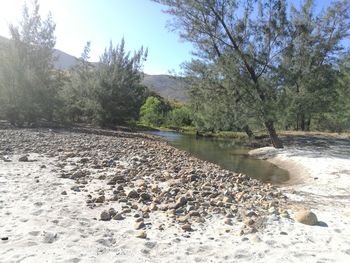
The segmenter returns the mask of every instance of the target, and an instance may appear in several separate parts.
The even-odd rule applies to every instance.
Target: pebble
[[[147,234],[146,231],[137,231],[135,235],[138,239],[139,238],[146,239],[147,238]]]
[[[108,211],[104,210],[105,211],[102,211],[100,215],[100,219],[103,221],[107,221],[111,220],[111,216]]]
[[[193,230],[191,226],[191,224],[185,224],[180,227],[185,231],[192,231]]]
[[[144,228],[145,228],[146,225],[145,225],[143,221],[139,222],[135,222],[133,228],[134,226],[134,229],[138,230]]]

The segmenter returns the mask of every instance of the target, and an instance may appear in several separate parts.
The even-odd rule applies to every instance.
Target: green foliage
[[[147,99],[143,106],[141,107],[140,112],[140,120],[141,124],[148,126],[159,126],[163,124],[165,116],[163,115],[165,114],[163,108],[161,101],[158,98],[151,96],[147,98]]]
[[[192,120],[190,110],[184,106],[179,107],[175,108],[168,112],[166,122],[168,126],[173,127],[178,127],[189,126],[192,124]]]
[[[139,110],[145,99],[146,88],[140,84],[141,78],[142,78],[141,71],[143,61],[145,61],[147,56],[147,49],[145,52],[142,47],[132,57],[129,52],[125,52],[125,42],[123,38],[121,43],[115,47],[111,42],[109,48],[105,50],[104,54],[101,56],[99,66],[97,67],[96,74],[97,81],[96,96],[97,102],[100,106],[98,112],[98,120],[101,125],[108,125],[112,124],[125,123],[129,120],[136,119],[138,118]]]
[[[95,70],[91,63],[88,62],[90,49],[90,41],[86,45],[77,65],[69,71],[69,76],[59,94],[63,103],[61,111],[62,120],[70,122],[79,122],[92,123],[96,122],[99,105],[95,98],[95,90],[97,87],[96,75]]]
[[[188,126],[192,125],[192,120],[190,111],[186,106],[172,102],[167,101],[160,97],[153,96],[149,96],[146,101],[144,105],[140,108],[140,120],[139,120],[142,125],[153,127],[158,127],[162,126],[172,128],[179,128],[184,126]]]
[[[1,115],[5,116],[11,123],[18,125],[25,123],[29,124],[43,118],[48,120],[52,120],[58,105],[57,94],[59,88],[62,84],[62,77],[60,72],[54,69],[53,62],[54,60],[53,53],[56,40],[54,34],[55,26],[50,14],[46,20],[42,20],[39,14],[39,4],[34,0],[31,13],[27,5],[24,6],[22,20],[18,27],[10,24],[11,41],[4,45],[0,54],[2,62],[0,66],[0,109]]]

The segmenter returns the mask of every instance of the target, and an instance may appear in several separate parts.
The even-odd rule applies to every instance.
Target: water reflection
[[[174,132],[156,131],[147,132],[149,133],[161,136],[171,143],[175,147],[186,151],[201,159],[215,163],[226,169],[246,174],[252,177],[260,180],[264,182],[270,182],[276,184],[282,183],[288,180],[289,178],[288,172],[266,161],[252,158],[247,154],[249,150],[245,147],[242,147],[237,141],[230,139],[218,139],[198,137],[191,135],[187,135]]]

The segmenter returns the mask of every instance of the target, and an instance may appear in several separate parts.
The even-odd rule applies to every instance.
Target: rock
[[[111,217],[113,218],[117,213],[115,209],[114,208],[110,208],[108,211]]]
[[[183,206],[187,203],[187,198],[184,196],[182,196],[178,198],[175,204],[175,207],[176,209]]]
[[[135,236],[138,238],[146,239],[147,238],[147,234],[146,231],[140,231],[136,232]]]
[[[242,222],[245,224],[249,226],[254,224],[256,222],[251,218],[244,218],[246,219]]]
[[[191,228],[191,224],[187,224],[189,223],[182,225],[181,228],[185,231],[191,231],[194,229]]]
[[[194,210],[191,211],[187,214],[191,217],[200,217],[201,216],[199,212]]]
[[[143,222],[144,220],[144,219],[140,217],[136,217],[138,218],[134,221],[137,222]]]
[[[145,192],[143,192],[140,194],[140,198],[145,201],[147,201],[151,199],[151,195]]]
[[[18,160],[20,162],[28,162],[29,160],[27,155],[22,155],[24,156],[20,156]]]
[[[122,213],[120,213],[116,214],[114,217],[113,215],[113,220],[124,220],[125,218]]]
[[[105,211],[102,211],[100,215],[100,219],[103,221],[107,221],[111,220],[111,216],[108,211],[104,210]]]
[[[284,211],[280,214],[281,217],[286,218],[290,218],[290,215],[289,214],[286,210]]]
[[[2,242],[3,241],[6,241],[10,238],[6,237],[1,237]]]
[[[139,222],[135,222],[133,226],[134,228],[134,229],[138,230],[146,227],[145,226],[145,225],[143,221]]]
[[[159,210],[158,209],[158,208],[156,204],[154,203],[152,203],[149,207],[150,210],[153,211]]]
[[[296,213],[295,220],[298,222],[308,225],[316,225],[318,222],[318,220],[315,214],[309,210],[302,210]]]
[[[231,218],[225,218],[224,221],[224,223],[228,225],[232,225],[232,221]]]
[[[57,238],[57,233],[45,232],[43,235],[43,242],[46,243],[53,243]]]
[[[127,196],[128,198],[137,199],[139,198],[139,193],[138,195],[137,191],[133,190],[130,190],[127,194]]]
[[[101,203],[105,202],[105,196],[103,195],[101,195],[95,199],[95,203]]]
[[[62,191],[61,194],[62,195],[67,195],[67,192],[66,191]]]
[[[70,177],[70,179],[74,179],[73,180],[81,178],[85,176],[85,173],[83,171],[79,170],[77,171],[75,171]]]
[[[79,187],[77,186],[72,186],[71,189],[72,190],[76,192],[80,192],[81,191]]]
[[[225,203],[232,203],[232,198],[228,196],[224,196],[222,202]]]

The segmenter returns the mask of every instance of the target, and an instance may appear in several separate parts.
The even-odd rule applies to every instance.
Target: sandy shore
[[[304,247],[300,250],[300,254],[308,255],[311,244],[320,247],[316,253],[321,253],[325,250],[328,250],[328,255],[321,261],[316,260],[311,262],[322,262],[326,261],[337,262],[350,262],[350,256],[350,157],[350,145],[349,140],[320,137],[322,138],[314,138],[305,143],[297,143],[293,142],[294,146],[289,144],[283,149],[275,149],[271,147],[265,147],[257,149],[251,151],[250,154],[259,158],[265,159],[274,164],[290,172],[291,179],[285,186],[281,188],[288,197],[291,205],[291,209],[295,211],[301,208],[311,209],[317,215],[318,219],[321,223],[320,226],[305,227],[305,232],[301,234],[309,241],[304,243]],[[292,250],[296,248],[292,243],[288,249]]]
[[[0,131],[0,248],[0,262],[304,262],[350,262],[350,218],[343,214],[349,210],[349,198],[340,191],[346,191],[345,179],[338,183],[339,190],[332,192],[333,196],[319,195],[312,183],[326,184],[327,171],[324,178],[319,173],[316,181],[308,174],[311,183],[299,184],[294,191],[290,186],[283,189],[290,200],[285,201],[279,190],[242,176],[230,173],[206,162],[201,161],[173,148],[165,143],[137,136],[121,137],[112,137],[82,134],[56,133],[49,131]],[[311,208],[328,227],[304,225],[293,220],[294,212],[302,206]],[[142,185],[138,189],[146,189],[158,206],[159,210],[144,212],[144,206],[149,210],[152,204],[148,201],[132,200],[122,195],[122,185],[125,189]],[[193,197],[188,197],[187,206],[171,209],[177,193],[181,194],[183,190],[192,191]],[[121,220],[101,220],[100,213],[111,208],[121,213]],[[122,183],[110,184],[110,174],[125,174],[125,170],[132,179]],[[274,158],[278,159],[292,152],[288,148],[280,152],[273,152]],[[156,184],[163,190],[156,194],[149,191],[148,183]],[[141,216],[144,225],[141,230],[135,230],[135,221]],[[146,231],[147,238],[138,238],[139,231]],[[338,160],[341,171],[345,171],[347,166]],[[264,149],[264,156],[273,154],[271,149]],[[184,224],[190,224],[191,231],[184,230]],[[188,218],[194,211],[200,216]],[[102,194],[106,201],[97,201]],[[162,193],[169,194],[164,199]]]

